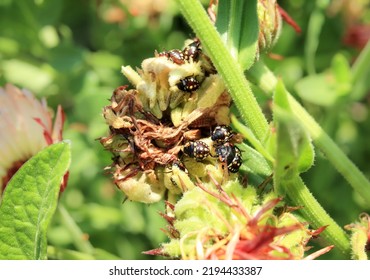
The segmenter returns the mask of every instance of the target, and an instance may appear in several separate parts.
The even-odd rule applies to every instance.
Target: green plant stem
[[[241,115],[241,120],[249,126],[256,138],[260,143],[264,143],[269,132],[269,126],[256,100],[251,91],[250,86],[237,62],[235,61],[222,42],[220,37],[201,5],[197,0],[177,0],[181,11],[201,42],[224,81]],[[259,71],[255,68],[251,72],[257,76],[250,75],[259,86],[263,89],[270,89],[269,94],[274,91],[276,83],[276,77],[269,71]],[[315,210],[301,203],[306,203],[310,206],[315,207],[320,206],[316,200],[311,196],[301,200],[296,201],[292,194],[289,198],[297,205],[303,205],[307,212],[314,212]],[[321,222],[330,221],[335,227],[339,228],[329,216],[324,211],[320,211],[321,219],[313,221],[310,220],[315,226],[320,227],[329,224]],[[333,239],[334,234],[327,234],[327,243],[340,245],[341,251],[346,251],[346,243],[342,237],[340,241]],[[300,189],[300,185],[294,186],[300,182],[293,182],[292,188]],[[316,219],[318,215],[311,215],[310,217]],[[273,86],[268,84],[273,80]],[[312,202],[307,203],[311,198]],[[343,245],[338,244],[343,241]]]
[[[214,64],[217,70],[222,77],[238,110],[241,115],[241,119],[249,126],[259,141],[264,142],[269,132],[269,128],[268,123],[251,90],[249,83],[246,79],[239,65],[230,53],[223,43],[219,34],[209,19],[204,9],[198,0],[176,0],[184,17],[200,39],[204,48]]]
[[[249,128],[241,124],[234,115],[231,115],[231,121],[239,133],[241,133],[245,139],[249,141],[254,148],[270,162],[270,166],[272,167],[272,165],[275,161],[273,157],[269,152],[263,145],[255,136]]]
[[[363,74],[368,72],[369,71],[370,51],[370,41],[368,41],[365,47],[356,60],[352,67],[352,75],[353,81],[354,83],[358,82],[358,80],[362,78]]]
[[[366,88],[367,79],[368,79],[370,71],[369,63],[370,59],[370,39],[356,60],[352,67],[352,80],[354,89],[351,93],[351,98],[354,100],[359,100],[364,97],[365,94],[368,93],[368,88]]]
[[[370,183],[364,175],[355,165],[343,152],[337,145],[325,132],[320,126],[298,102],[289,93],[288,99],[294,114],[301,122],[303,126],[310,134],[316,146],[325,154],[328,159],[344,177],[354,189],[355,191],[359,193],[366,202],[370,205]],[[277,79],[273,73],[260,61],[259,61],[246,73],[247,77],[258,86],[267,94],[272,95],[275,89],[277,83]]]
[[[321,31],[325,21],[325,11],[330,2],[331,1],[325,0],[317,0],[315,7],[310,16],[307,31],[305,49],[304,47],[306,65],[307,71],[310,75],[316,74],[315,63],[315,57],[318,46],[320,41],[320,37]]]
[[[72,250],[58,248],[51,246],[47,246],[47,251],[48,259],[63,260],[95,260],[95,258],[93,255],[76,251]]]
[[[302,180],[299,176],[295,176],[290,180],[284,180],[281,182],[285,191],[290,199],[299,205],[305,205],[300,211],[304,216],[307,220],[311,221],[311,225],[315,228],[319,228],[323,226],[328,226],[320,235],[332,244],[347,258],[351,257],[350,256],[350,243],[348,238],[346,234],[326,212],[322,207],[316,200],[312,195]]]
[[[61,216],[61,220],[62,222],[69,231],[71,234],[73,238],[74,244],[78,250],[79,250],[83,253],[88,254],[93,254],[94,248],[88,240],[84,238],[84,234],[67,211],[62,204],[59,204],[57,209],[59,213]]]

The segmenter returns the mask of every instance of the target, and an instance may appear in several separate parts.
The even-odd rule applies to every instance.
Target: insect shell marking
[[[217,145],[225,143],[230,141],[234,134],[231,130],[230,127],[223,125],[219,125],[221,126],[216,126],[211,135],[211,140],[215,142],[216,144]]]
[[[168,58],[171,61],[176,64],[181,65],[185,63],[184,55],[182,51],[180,50],[175,49],[173,50],[167,51],[159,53],[159,56],[164,56]]]
[[[200,161],[209,156],[210,152],[210,150],[207,144],[202,141],[198,141],[191,141],[186,143],[183,150],[186,155],[188,155],[188,156],[196,159],[196,161]]]
[[[188,76],[180,80],[179,83],[176,84],[179,90],[187,92],[191,92],[196,90],[200,87],[200,83],[192,76]]]
[[[195,41],[191,43],[183,49],[183,55],[185,60],[189,61],[190,59],[190,57],[193,61],[194,62],[198,61],[199,56],[201,52],[200,46],[200,42],[199,40],[195,40]]]
[[[218,155],[221,162],[226,163],[228,170],[232,173],[237,173],[242,163],[241,152],[237,147],[230,143],[225,143],[216,147],[216,154]]]

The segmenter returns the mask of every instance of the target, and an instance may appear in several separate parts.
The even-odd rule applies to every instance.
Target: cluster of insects
[[[179,65],[180,65],[184,64],[187,60],[188,62],[191,60],[195,62],[198,61],[201,51],[200,45],[200,41],[196,39],[182,50],[175,49],[168,51],[166,51],[159,53],[159,56],[164,56],[166,57],[173,62]]]
[[[197,161],[202,161],[209,156],[217,157],[221,162],[225,164],[230,172],[234,173],[238,172],[242,162],[241,152],[231,141],[234,135],[229,126],[220,125],[215,127],[211,134],[212,145],[211,149],[205,141],[200,140],[190,141],[185,144],[183,148],[183,153],[187,156],[193,158]],[[202,57],[202,51],[199,40],[196,39],[188,45],[183,50],[175,49],[162,52],[157,55],[164,57],[178,65],[182,65],[186,63],[199,61],[204,55]],[[183,78],[176,84],[179,90],[187,92],[191,92],[197,90],[200,86],[201,82],[197,80],[194,76],[188,76]],[[213,152],[216,155],[212,155],[212,150]]]
[[[241,151],[231,141],[234,135],[230,128],[230,127],[222,125],[223,126],[216,126],[211,134],[212,143],[216,156],[222,163],[226,164],[229,172],[233,173],[237,173],[242,163]],[[208,144],[200,140],[195,141],[190,141],[185,144],[183,150],[184,154],[198,161],[203,161],[206,157],[211,156],[211,150]]]
[[[181,177],[185,174],[196,176],[199,180],[208,175],[209,168],[217,168],[221,165],[226,172],[234,173],[238,172],[242,162],[241,152],[234,144],[239,142],[235,133],[227,126],[217,124],[229,122],[229,108],[231,100],[226,88],[210,59],[202,49],[199,39],[194,39],[182,49],[174,49],[158,53],[142,62],[142,69],[136,72],[129,66],[122,66],[122,72],[128,79],[134,83],[135,89],[128,89],[128,85],[119,87],[113,92],[110,105],[104,107],[103,115],[109,127],[110,135],[100,139],[101,144],[113,153],[113,163],[106,168],[112,173],[116,185],[127,195],[130,200],[152,203],[162,199],[167,191],[177,194],[191,187],[185,186],[194,178]]]
[[[175,49],[168,51],[163,51],[157,55],[167,57],[171,61],[176,64],[181,65],[187,62],[196,62],[198,61],[202,51],[200,47],[200,40],[195,40],[188,45],[182,50]],[[201,83],[193,76],[187,76],[180,80],[177,84],[178,89],[182,91],[188,92],[192,92],[198,89]]]

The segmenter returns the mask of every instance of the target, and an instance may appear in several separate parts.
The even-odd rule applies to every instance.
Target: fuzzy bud
[[[170,236],[170,241],[159,248],[146,253],[151,254],[160,254],[171,258],[190,259],[304,259],[307,242],[318,232],[308,230],[307,225],[302,223],[290,211],[275,214],[277,207],[281,205],[280,199],[275,197],[273,193],[268,193],[261,197],[257,193],[254,187],[243,188],[237,179],[232,177],[222,177],[218,180],[212,176],[218,172],[209,173],[209,180],[205,179],[198,183],[196,188],[187,191],[174,207],[174,215],[169,226],[169,232],[177,232],[177,237]],[[331,246],[323,251],[317,251],[315,257],[331,249]]]
[[[259,22],[260,30],[258,41],[259,51],[262,52],[270,50],[275,44],[281,32],[282,20],[281,14],[280,14],[276,0],[259,0],[257,3],[257,10]]]

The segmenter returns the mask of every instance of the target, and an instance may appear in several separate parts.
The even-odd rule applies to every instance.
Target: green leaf
[[[280,80],[277,85],[274,100],[274,119],[276,126],[277,141],[276,148],[276,160],[275,171],[277,178],[289,179],[298,174],[307,170],[312,166],[314,159],[314,151],[310,138],[294,115],[290,107],[287,93],[283,84]]]
[[[294,97],[288,93],[288,99],[295,116],[313,139],[315,145],[324,153],[327,158],[338,171],[349,183],[355,191],[359,193],[366,202],[370,205],[370,183],[363,172],[358,168],[329,136],[322,128]],[[252,81],[261,88],[261,90],[269,95],[274,92],[278,80],[268,67],[260,61],[257,61],[248,72],[246,72],[248,79]],[[370,41],[364,52],[360,56],[358,65],[352,69],[352,77],[354,84],[364,84],[360,81],[366,81],[369,85],[370,89],[370,80],[368,76],[364,77],[363,76],[368,68],[368,62],[370,58]],[[350,96],[353,100],[359,97],[360,92],[355,90]]]
[[[312,166],[314,158],[314,153],[311,141],[299,121],[293,113],[291,107],[291,101],[285,88],[282,81],[278,81],[274,97],[274,107],[273,111],[276,128],[276,145],[274,173],[274,188],[279,195],[287,195],[295,206],[303,206],[301,210],[303,216],[310,224],[314,228],[319,228],[324,226],[328,226],[321,235],[329,244],[333,244],[342,254],[348,255],[349,251],[349,244],[347,236],[344,232],[326,212],[322,207],[315,199],[303,182],[298,173],[305,171]]]
[[[332,71],[336,81],[338,82],[345,83],[350,83],[351,81],[351,71],[350,66],[347,59],[343,54],[339,53],[338,53],[332,58],[331,69]]]
[[[231,115],[231,120],[233,125],[239,133],[243,136],[245,140],[249,141],[251,144],[260,155],[264,157],[264,161],[265,163],[267,159],[270,163],[274,161],[273,157],[269,153],[264,146],[257,138],[249,128],[241,123],[234,115]],[[271,169],[270,172],[271,174]]]
[[[246,144],[242,143],[238,146],[242,152],[243,158],[243,163],[242,168],[245,168],[248,172],[252,172],[264,178],[271,175],[272,173],[272,169],[269,164],[263,156],[257,151]]]
[[[62,142],[47,147],[29,160],[23,165],[13,177],[9,183],[4,193],[2,202],[0,206],[0,259],[30,259],[37,260],[46,259],[47,242],[46,237],[47,229],[57,206],[59,192],[62,178],[68,169],[70,162],[70,142]]]
[[[257,52],[257,47],[259,31],[259,26],[257,12],[257,1],[255,0],[246,1],[242,0],[221,0],[219,2],[216,26],[228,48],[231,53],[238,61],[242,69],[245,70],[249,69],[255,61]]]
[[[302,79],[296,84],[295,88],[299,96],[306,101],[310,102],[310,103],[322,106],[332,106],[336,101],[338,97],[335,88],[335,84],[336,82],[333,76],[329,73],[320,74],[308,76]]]
[[[333,106],[337,102],[339,98],[345,95],[348,95],[352,87],[352,76],[348,62],[346,58],[342,54],[338,53],[333,57],[330,70],[322,73],[308,76],[298,81],[295,87],[298,95],[303,99],[311,103],[322,106]]]
[[[228,24],[230,20],[231,1],[226,1],[222,0],[218,2],[217,11],[217,15],[215,24],[216,28],[220,34],[225,44],[227,42],[228,30]]]
[[[339,53],[338,53],[332,58],[331,68],[335,81],[336,81],[335,85],[337,95],[340,96],[347,95],[351,91],[352,85],[352,75],[351,71],[350,66],[347,59],[343,54]]]

